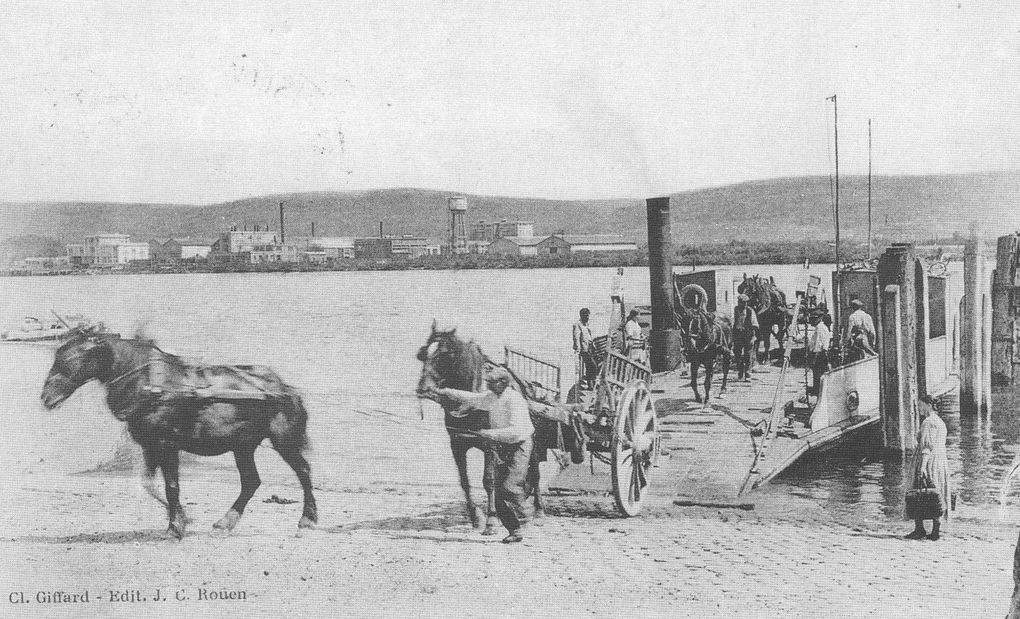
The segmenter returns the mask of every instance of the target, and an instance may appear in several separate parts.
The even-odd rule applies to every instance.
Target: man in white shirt
[[[875,355],[876,331],[872,317],[863,310],[863,303],[857,298],[851,300],[850,305],[853,311],[848,317],[847,328],[844,338],[844,343],[847,349],[856,348],[862,351],[869,356]]]
[[[629,313],[627,320],[624,327],[626,348],[625,347],[628,358],[645,363],[647,358],[646,345],[646,340],[641,326],[638,320],[639,314],[638,310],[632,309]]]
[[[831,340],[831,333],[820,314],[816,314],[810,317],[810,323],[814,329],[807,341],[807,349],[812,358],[813,385],[812,390],[814,395],[820,395],[820,380],[822,375],[830,369],[828,358],[828,351]]]
[[[533,491],[539,491],[529,487],[527,478],[533,444],[532,439],[534,430],[528,405],[520,393],[508,388],[511,378],[506,369],[498,366],[487,371],[485,379],[489,391],[478,393],[446,388],[438,389],[438,394],[459,402],[462,410],[488,412],[490,429],[480,430],[475,433],[495,443],[497,456],[495,466],[495,499],[497,515],[509,535],[501,541],[505,543],[521,542],[521,529],[528,522],[527,499]]]
[[[616,273],[611,280],[611,299],[612,303],[623,303],[623,292],[622,288],[623,284],[623,267],[617,269]]]
[[[573,325],[573,350],[579,355],[581,364],[581,389],[593,389],[597,369],[593,348],[594,340],[591,328],[589,324],[590,310],[586,308],[582,308],[579,313],[579,321]]]

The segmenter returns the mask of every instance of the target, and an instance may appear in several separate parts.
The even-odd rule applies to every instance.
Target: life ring
[[[696,296],[700,296],[702,303],[707,303],[708,297],[707,293],[704,288],[697,284],[688,284],[682,288],[679,294],[679,301],[684,308],[689,310],[701,307],[701,305],[695,303]]]

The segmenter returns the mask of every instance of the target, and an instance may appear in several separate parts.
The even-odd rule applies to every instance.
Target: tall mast
[[[868,225],[867,231],[868,239],[868,259],[872,260],[872,210],[871,197],[872,189],[871,185],[872,163],[872,143],[871,120],[869,117],[868,122],[868,129],[869,147],[868,152],[869,156],[868,163]]]
[[[836,313],[835,317],[837,321],[835,331],[839,330],[840,298],[840,267],[841,263],[840,250],[839,198],[839,167],[838,144],[838,113],[837,96],[835,94],[826,99],[832,101],[834,105],[834,128],[835,150],[835,197],[834,195],[835,242],[836,277],[833,284],[833,299]]]

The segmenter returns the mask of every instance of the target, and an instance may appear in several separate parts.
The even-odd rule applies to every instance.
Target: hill
[[[210,241],[231,225],[263,225],[278,230],[278,201],[285,201],[287,234],[308,235],[313,221],[319,236],[369,236],[377,234],[381,221],[386,233],[409,233],[444,240],[448,224],[447,197],[457,192],[402,188],[364,191],[282,194],[208,205],[89,203],[0,203],[0,233],[5,239],[0,255],[10,257],[15,244],[21,254],[33,245],[52,249],[54,240],[69,243],[99,232],[123,232],[139,240],[173,237]],[[718,243],[733,240],[789,241],[824,240],[834,238],[829,177],[799,177],[756,181],[671,195],[674,241],[684,244]],[[972,224],[981,224],[988,234],[1000,234],[1020,228],[1020,170],[984,174],[874,177],[871,186],[874,236],[888,240],[945,238],[968,230]],[[534,221],[537,235],[561,231],[576,233],[617,233],[632,236],[641,244],[645,238],[644,199],[574,201],[468,195],[467,224],[478,220],[521,219]],[[842,236],[862,241],[866,236],[867,177],[854,176],[841,179],[840,203]]]

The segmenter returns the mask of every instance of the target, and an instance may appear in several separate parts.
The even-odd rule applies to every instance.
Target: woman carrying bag
[[[920,401],[918,410],[921,421],[917,437],[917,444],[908,478],[910,485],[905,498],[906,518],[915,520],[915,529],[904,537],[908,539],[919,540],[925,538],[934,541],[939,540],[941,519],[949,520],[951,492],[946,449],[947,428],[934,406],[933,400],[925,395]],[[925,531],[924,520],[932,520],[932,529],[930,535]]]

